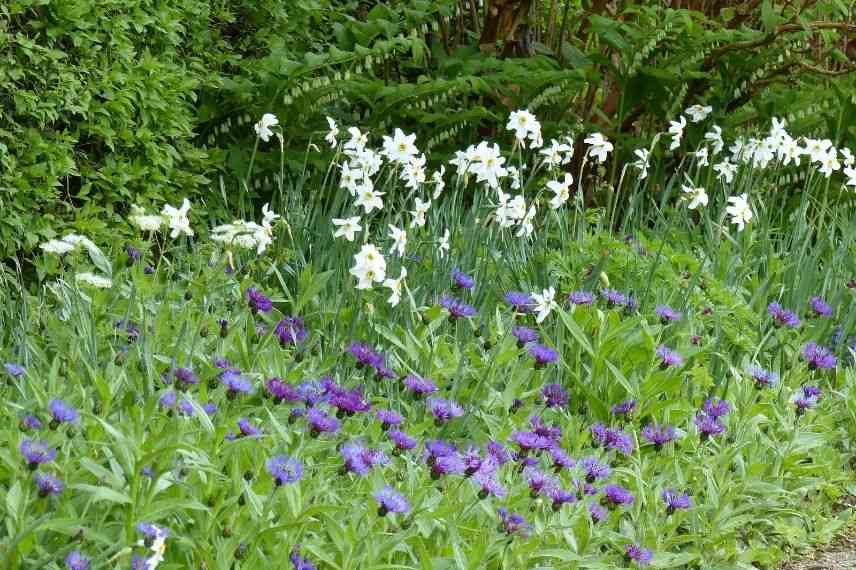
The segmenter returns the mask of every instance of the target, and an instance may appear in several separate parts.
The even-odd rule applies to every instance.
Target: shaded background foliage
[[[251,192],[239,194],[237,180],[245,177],[253,148],[252,124],[262,112],[275,112],[286,127],[285,187],[303,188],[307,143],[320,140],[326,114],[376,133],[396,127],[420,133],[419,143],[433,161],[446,158],[452,149],[497,131],[511,109],[527,107],[543,120],[546,137],[595,128],[620,141],[618,162],[688,105],[700,102],[714,106],[716,122],[732,128],[767,123],[772,116],[787,116],[793,133],[833,135],[839,145],[856,140],[856,28],[853,3],[840,0],[626,2],[547,0],[306,0],[291,2],[243,0],[14,0],[0,7],[0,195],[5,214],[0,222],[0,247],[4,256],[26,251],[70,226],[101,241],[112,239],[131,203],[177,202],[186,195],[211,219],[227,218],[238,194],[243,208],[271,198],[280,172],[278,151],[258,155]]]

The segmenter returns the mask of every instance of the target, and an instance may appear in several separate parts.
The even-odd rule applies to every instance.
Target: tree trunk
[[[527,16],[534,0],[488,0],[488,4],[481,36],[479,42],[480,48],[487,53],[495,52],[497,43],[501,42],[503,46],[503,55],[528,55],[528,39],[523,37],[518,37],[518,29]]]

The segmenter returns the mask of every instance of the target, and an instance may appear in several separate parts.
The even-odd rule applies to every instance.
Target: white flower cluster
[[[144,232],[154,232],[159,231],[162,226],[166,224],[171,231],[169,236],[174,239],[180,235],[193,236],[195,232],[191,229],[188,215],[191,207],[189,200],[185,197],[180,207],[175,207],[168,204],[163,207],[160,214],[148,214],[145,209],[135,204],[131,208],[130,222]]]
[[[244,249],[255,249],[257,254],[261,255],[273,241],[273,224],[280,216],[268,208],[270,204],[265,204],[262,209],[263,218],[261,225],[251,221],[237,220],[231,223],[218,226],[212,230],[211,239],[227,246],[232,246]]]

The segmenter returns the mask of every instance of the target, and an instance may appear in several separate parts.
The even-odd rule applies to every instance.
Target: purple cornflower
[[[425,455],[424,457],[426,464],[430,466],[434,464],[438,458],[449,456],[456,454],[457,450],[454,444],[438,439],[439,440],[430,440],[425,443]]]
[[[121,319],[115,322],[115,328],[127,335],[128,342],[134,342],[139,338],[140,334],[140,330],[138,326],[134,323],[129,320]]]
[[[251,287],[246,290],[246,297],[250,308],[253,313],[263,312],[264,313],[271,311],[273,304],[270,298],[259,290],[253,287]]]
[[[409,503],[404,496],[388,486],[386,486],[372,495],[379,504],[378,515],[382,517],[389,513],[407,513],[410,509]]]
[[[802,355],[808,364],[810,370],[834,369],[837,364],[837,358],[832,354],[830,350],[814,342],[809,342],[803,347]]]
[[[396,450],[401,451],[411,450],[417,446],[417,439],[411,437],[404,432],[399,430],[390,430],[388,433],[389,438],[392,440],[395,446]]]
[[[307,407],[311,407],[322,401],[326,398],[326,394],[319,382],[313,381],[306,381],[297,386],[297,391],[299,398]]]
[[[41,473],[36,473],[34,476],[34,480],[38,489],[38,494],[41,498],[45,498],[51,495],[59,495],[64,489],[64,484],[60,479],[49,474]]]
[[[556,442],[561,439],[562,433],[560,426],[546,424],[540,416],[536,415],[530,418],[530,425],[535,433]]]
[[[277,487],[287,484],[299,481],[303,475],[303,466],[299,460],[285,455],[279,455],[271,458],[266,462],[266,467],[273,479]]]
[[[666,369],[670,367],[678,367],[682,366],[684,362],[682,357],[676,352],[661,344],[656,350],[656,355],[660,360],[660,366],[662,369]]]
[[[596,444],[598,444],[610,450],[615,450],[626,456],[630,455],[633,451],[635,446],[632,438],[624,432],[616,428],[608,428],[602,424],[598,423],[591,427],[592,436]]]
[[[568,301],[574,305],[593,305],[595,297],[594,294],[588,291],[580,290],[572,292],[568,296]]]
[[[792,328],[800,327],[801,322],[798,316],[793,312],[783,308],[778,302],[771,302],[768,306],[768,314],[772,316],[777,326],[784,326]]]
[[[620,404],[613,405],[611,409],[612,414],[616,416],[621,416],[625,418],[632,416],[637,406],[637,401],[632,399],[621,402]]]
[[[440,424],[445,423],[454,418],[464,416],[464,409],[456,402],[439,398],[431,398],[427,400],[427,405],[435,419],[435,423]]]
[[[813,312],[815,316],[820,317],[831,317],[833,314],[833,308],[822,298],[818,296],[813,296],[810,300],[810,305]]]
[[[126,244],[125,250],[127,257],[127,262],[129,266],[133,265],[133,264],[142,259],[143,255],[141,251],[137,248],[130,244]]]
[[[227,370],[221,374],[221,379],[227,391],[227,398],[233,399],[240,394],[249,394],[253,388],[252,382],[238,372],[231,370]]]
[[[653,560],[653,555],[651,551],[634,544],[625,544],[625,555],[628,560],[640,566],[646,566]]]
[[[12,378],[16,379],[21,377],[26,373],[26,369],[22,366],[14,363],[9,362],[4,364],[4,368],[7,374],[9,374]]]
[[[49,402],[49,409],[52,419],[50,426],[53,430],[59,425],[65,423],[73,424],[77,422],[79,418],[78,412],[70,405],[64,401],[59,399],[54,399]]]
[[[371,409],[371,405],[363,396],[361,387],[353,390],[348,390],[342,389],[332,393],[329,400],[330,405],[334,407],[338,410],[337,417],[352,416],[356,413],[367,412]]]
[[[661,496],[666,506],[667,514],[671,516],[675,511],[688,509],[692,507],[692,501],[690,497],[687,493],[681,493],[672,489],[664,489]]]
[[[694,422],[701,436],[702,440],[705,440],[711,437],[719,435],[725,432],[726,428],[724,424],[717,418],[704,413],[700,413],[694,418]]]
[[[703,411],[708,415],[714,418],[719,418],[728,415],[731,411],[731,407],[727,400],[716,398],[708,398],[703,405]]]
[[[535,361],[535,368],[541,368],[548,364],[557,362],[559,358],[558,352],[554,349],[545,345],[537,344],[532,344],[528,349],[528,353]]]
[[[352,342],[347,350],[357,359],[357,367],[360,368],[366,366],[375,368],[383,364],[383,357],[368,344],[360,342]]]
[[[198,378],[190,368],[184,367],[177,367],[173,372],[174,378],[183,386],[197,385],[199,381]]]
[[[592,502],[594,503],[590,503],[588,508],[590,516],[595,523],[601,522],[608,517],[608,512],[602,506],[597,503]]]
[[[217,411],[218,409],[217,405],[213,402],[210,401],[203,406],[203,410],[206,414],[206,415],[210,416],[214,415]]]
[[[277,324],[274,333],[279,338],[280,344],[284,347],[290,345],[295,345],[303,342],[308,334],[302,318],[293,316],[284,316]]]
[[[480,499],[484,499],[491,495],[498,498],[504,498],[507,494],[507,490],[496,478],[495,472],[490,470],[478,470],[471,478],[479,487],[478,495]]]
[[[517,340],[518,347],[522,347],[528,343],[533,342],[537,342],[539,338],[538,332],[528,327],[522,326],[512,326],[512,334]]]
[[[382,429],[386,430],[391,427],[400,425],[404,420],[404,416],[391,410],[375,410],[375,416],[380,423]]]
[[[608,306],[613,307],[622,307],[628,304],[628,296],[613,289],[603,289],[599,292],[605,300]]]
[[[674,322],[678,321],[682,318],[683,314],[670,306],[661,304],[655,307],[655,311],[656,315],[660,318],[663,323]]]
[[[155,268],[150,265],[146,265],[144,268],[144,274],[149,275],[154,274],[155,272]]]
[[[411,374],[404,379],[405,386],[412,392],[419,396],[424,396],[436,392],[438,388],[431,380]]]
[[[159,398],[158,405],[163,408],[172,408],[176,405],[177,399],[177,393],[173,390],[168,390]]]
[[[464,289],[469,290],[474,288],[475,282],[473,278],[467,274],[457,268],[452,271],[451,275],[454,286],[459,289]]]
[[[361,476],[367,475],[373,466],[388,464],[388,459],[381,451],[368,448],[364,446],[361,442],[353,441],[343,445],[340,452],[344,461],[344,467],[345,471],[354,473]]]
[[[516,291],[509,291],[504,297],[505,301],[518,313],[528,313],[533,310],[534,304],[532,297],[528,293]]]
[[[459,318],[463,318],[475,316],[477,313],[477,309],[461,300],[455,298],[445,294],[441,298],[440,305],[449,312],[449,317],[451,320],[455,320]]]
[[[165,527],[161,527],[152,523],[142,522],[136,526],[137,531],[143,535],[146,546],[150,547],[153,541],[161,537],[168,537],[171,531]]]
[[[229,369],[233,367],[229,360],[223,357],[218,357],[214,356],[213,363],[215,367],[220,369],[225,370]]]
[[[30,414],[26,414],[20,418],[20,428],[23,430],[28,430],[37,431],[42,429],[43,425],[40,419],[34,415]]]
[[[462,457],[456,452],[452,454],[436,457],[431,467],[431,475],[433,479],[438,479],[444,475],[455,474],[463,474],[466,468]]]
[[[569,399],[568,393],[559,383],[547,383],[542,389],[542,396],[544,399],[546,407],[550,408],[567,406]]]
[[[578,498],[582,498],[584,496],[594,496],[598,494],[599,490],[594,485],[587,482],[575,479],[573,482],[574,486],[577,488],[578,494]]]
[[[510,461],[510,456],[508,450],[500,443],[495,441],[491,441],[487,444],[486,449],[487,455],[499,466],[503,465]]]
[[[815,406],[819,400],[822,394],[820,388],[813,386],[803,386],[797,393],[793,400],[797,410],[797,415],[801,415],[805,413],[805,411]]]
[[[654,445],[657,450],[661,449],[662,446],[677,439],[676,429],[670,425],[649,423],[642,429],[641,436]]]
[[[779,376],[777,373],[769,371],[757,366],[753,366],[748,369],[748,372],[754,381],[757,388],[769,388],[776,384],[779,380]]]
[[[481,469],[484,465],[486,468],[490,466],[482,458],[479,449],[471,446],[462,456],[465,466],[465,476],[469,477]]]
[[[552,500],[552,507],[554,511],[558,511],[564,504],[576,502],[577,498],[576,494],[563,489],[557,486],[546,488],[546,494],[548,498]]]
[[[555,472],[559,472],[563,469],[570,469],[576,466],[575,460],[568,455],[564,450],[557,446],[553,446],[549,451],[553,462],[552,466]]]
[[[543,450],[550,449],[554,444],[553,440],[533,432],[523,431],[514,431],[511,436],[512,442],[516,444],[524,455],[531,450]]]
[[[195,411],[191,402],[185,399],[180,402],[177,409],[180,414],[186,416],[191,417],[195,415]]]
[[[634,495],[628,490],[616,484],[609,484],[604,487],[604,501],[608,507],[624,506],[628,506],[634,503],[635,499]]]
[[[131,561],[131,570],[148,570],[147,567],[149,566],[148,562],[146,558],[137,554],[133,554]]]
[[[292,562],[293,570],[316,570],[315,566],[308,558],[304,558],[300,556],[300,548],[296,544],[293,548],[288,559]]]
[[[508,535],[517,535],[526,538],[529,533],[530,527],[523,516],[517,513],[511,512],[504,508],[498,508],[497,513],[499,517],[501,526],[500,530],[505,532]]]
[[[331,417],[325,412],[317,408],[312,408],[307,413],[307,419],[310,429],[310,434],[314,437],[322,433],[335,433],[339,428],[339,423],[335,418]]]
[[[261,430],[251,424],[248,418],[240,418],[237,422],[239,431],[236,435],[232,433],[232,439],[247,437],[257,437],[261,435]]]
[[[586,480],[589,483],[593,483],[598,480],[606,479],[610,475],[611,470],[608,464],[599,462],[596,457],[585,457],[579,464],[582,468],[585,474]]]
[[[534,498],[543,492],[546,493],[549,488],[556,486],[558,486],[558,481],[552,477],[546,474],[536,467],[526,467],[523,472],[523,475],[530,489],[531,496]]]
[[[39,465],[53,461],[56,457],[57,453],[56,449],[50,447],[47,442],[28,439],[24,439],[19,446],[19,450],[27,463],[30,470],[36,470]]]
[[[267,380],[265,384],[266,390],[273,398],[276,403],[280,403],[284,401],[293,402],[301,400],[300,394],[298,392],[292,385],[285,382],[276,376]]]
[[[90,560],[77,550],[73,550],[67,555],[64,561],[68,570],[88,570],[90,567]]]

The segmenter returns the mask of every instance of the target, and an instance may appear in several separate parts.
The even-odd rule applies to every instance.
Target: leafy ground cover
[[[212,227],[193,219],[193,204],[135,207],[129,221],[141,230],[137,242],[102,247],[75,233],[46,243],[35,261],[41,281],[35,288],[4,272],[1,351],[5,359],[0,456],[0,557],[7,568],[501,568],[774,568],[792,546],[831,535],[849,520],[841,498],[853,493],[853,436],[856,429],[856,378],[852,366],[854,226],[849,213],[828,204],[841,185],[830,159],[852,170],[850,154],[820,140],[791,138],[780,123],[759,139],[738,139],[726,149],[717,128],[678,163],[655,163],[643,149],[623,171],[617,189],[566,171],[574,145],[556,140],[544,145],[536,117],[521,111],[510,118],[506,151],[488,141],[460,152],[448,169],[429,174],[415,140],[398,130],[376,150],[367,134],[332,126],[327,138],[337,162],[311,180],[320,191],[303,193],[283,182],[275,201],[254,218]],[[613,144],[595,133],[586,137],[582,165],[603,163]],[[268,115],[255,126],[261,145],[276,145],[279,125]],[[585,193],[609,195],[608,208],[586,209]],[[667,135],[680,148],[686,120]]]

